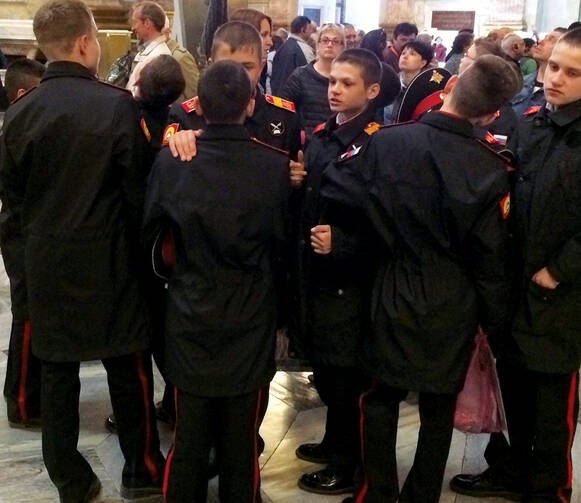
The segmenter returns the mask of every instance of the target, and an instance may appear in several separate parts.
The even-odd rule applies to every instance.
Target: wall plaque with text
[[[475,11],[432,11],[432,20],[431,27],[439,30],[452,31],[458,31],[462,29],[474,29],[475,19]]]

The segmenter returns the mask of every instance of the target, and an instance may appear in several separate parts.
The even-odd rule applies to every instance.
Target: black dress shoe
[[[117,425],[115,415],[112,413],[106,418],[105,423],[105,427],[110,433],[117,434]]]
[[[330,454],[326,450],[320,442],[319,444],[313,443],[307,443],[301,445],[296,449],[295,453],[298,458],[309,462],[323,464],[328,464],[330,461]]]
[[[523,497],[522,492],[509,483],[500,475],[489,468],[480,474],[461,474],[454,476],[450,482],[450,488],[457,493],[478,498],[495,497],[499,497],[514,501],[522,501]]]
[[[302,475],[298,482],[298,486],[303,490],[317,494],[334,495],[349,493],[354,492],[354,486],[352,477],[346,476],[333,470],[328,468],[308,474]]]
[[[100,494],[101,490],[101,483],[97,477],[94,477],[85,496],[82,501],[82,503],[90,503]]]

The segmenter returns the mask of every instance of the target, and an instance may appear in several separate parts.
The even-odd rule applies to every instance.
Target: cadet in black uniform
[[[211,59],[212,62],[231,60],[243,64],[247,70],[253,83],[256,106],[253,115],[247,118],[245,125],[251,136],[267,144],[286,151],[292,160],[296,161],[303,158],[299,152],[302,148],[301,131],[293,103],[280,98],[264,94],[258,84],[262,67],[262,40],[257,30],[246,22],[232,21],[219,28],[214,36]],[[175,154],[179,153],[182,160],[190,160],[195,153],[195,139],[191,131],[205,128],[205,121],[196,110],[197,97],[180,104],[174,104],[171,109],[165,136],[167,140],[178,131],[190,131],[189,134],[176,135],[170,145]],[[302,162],[290,164],[300,174],[303,170]],[[187,146],[188,142],[193,143],[189,149],[183,149],[182,145]]]
[[[578,371],[581,361],[580,312],[581,288],[581,174],[578,169],[581,148],[581,29],[575,29],[563,35],[554,48],[547,67],[544,90],[547,103],[521,123],[516,140],[511,146],[516,154],[515,184],[513,190],[513,223],[516,246],[517,266],[513,296],[513,313],[510,334],[497,350],[499,376],[507,415],[510,449],[505,441],[503,451],[487,448],[486,458],[491,467],[480,475],[457,475],[450,484],[453,490],[476,497],[501,496],[533,503],[571,501],[572,481],[571,449],[577,423],[578,409]]]
[[[354,498],[357,503],[438,503],[452,435],[456,395],[462,386],[473,342],[479,323],[494,339],[505,321],[508,297],[508,235],[505,223],[509,209],[508,179],[503,159],[473,137],[473,125],[484,126],[494,119],[495,112],[519,90],[519,77],[509,63],[496,56],[483,56],[459,77],[453,77],[445,87],[442,110],[426,114],[416,123],[386,128],[373,136],[365,161],[376,172],[372,175],[369,215],[383,245],[381,266],[377,274],[372,301],[372,329],[364,342],[362,363],[375,385],[361,397],[362,452],[365,477]],[[398,487],[395,446],[400,402],[410,390],[418,391],[421,425],[414,463],[401,492]]]
[[[381,127],[373,121],[377,105],[374,101],[380,92],[382,69],[378,58],[371,52],[364,49],[350,49],[335,58],[330,72],[328,97],[333,116],[325,123],[317,127],[307,150],[306,164],[308,173],[305,183],[305,193],[301,208],[298,254],[298,332],[294,344],[312,364],[315,384],[320,397],[328,407],[325,436],[319,444],[303,444],[296,451],[298,458],[317,463],[330,463],[327,468],[302,476],[298,484],[303,490],[324,494],[337,494],[352,492],[354,471],[359,457],[358,426],[358,397],[368,384],[358,368],[359,345],[367,328],[373,267],[373,247],[370,243],[369,230],[365,216],[366,183],[360,176],[359,161],[371,136]],[[384,106],[395,99],[400,87],[398,78],[392,71],[387,76],[383,92]],[[332,195],[333,199],[326,199],[326,194]]]
[[[44,463],[63,503],[89,501],[99,493],[100,482],[77,448],[79,428],[80,361],[101,359],[107,371],[111,400],[119,425],[120,444],[125,460],[120,493],[127,499],[160,492],[164,460],[161,454],[153,412],[151,358],[148,352],[150,329],[136,273],[141,215],[148,166],[143,160],[147,142],[139,126],[138,110],[129,92],[98,82],[95,76],[100,54],[96,26],[88,6],[77,0],[53,0],[41,6],[34,18],[33,27],[38,43],[50,62],[38,88],[21,98],[7,112],[2,141],[3,153],[0,178],[4,217],[21,222],[13,228],[20,241],[20,256],[24,267],[33,352],[41,361],[41,383],[42,443]]]
[[[28,427],[40,425],[40,361],[31,353],[30,324],[28,315],[24,272],[21,254],[21,236],[19,232],[19,221],[9,218],[4,208],[0,213],[0,242],[4,264],[10,281],[10,289],[12,320],[4,393],[9,424],[13,427]],[[38,85],[45,70],[44,66],[34,60],[20,59],[10,64],[6,71],[5,79],[8,102],[11,103],[32,88]]]
[[[220,501],[241,503],[259,501],[258,432],[265,391],[275,372],[274,354],[276,321],[276,302],[273,272],[277,243],[285,240],[287,201],[290,190],[287,155],[251,139],[243,124],[253,105],[251,83],[243,66],[235,62],[224,61],[213,64],[203,75],[199,85],[199,104],[208,123],[198,142],[198,154],[187,164],[173,157],[167,148],[158,156],[149,181],[144,228],[155,233],[159,225],[170,224],[175,240],[175,265],[169,281],[166,332],[166,356],[168,376],[176,386],[177,420],[174,447],[168,458],[165,493],[167,502],[206,503],[208,454],[215,441],[219,460]]]

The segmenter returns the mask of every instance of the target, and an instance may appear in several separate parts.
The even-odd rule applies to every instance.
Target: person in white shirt
[[[132,69],[126,88],[135,95],[136,85],[142,70],[147,64],[158,56],[164,54],[171,56],[171,52],[166,43],[166,36],[163,32],[166,16],[161,6],[155,2],[146,0],[135,5],[131,17],[131,28],[137,37],[142,48],[136,55],[133,62]]]

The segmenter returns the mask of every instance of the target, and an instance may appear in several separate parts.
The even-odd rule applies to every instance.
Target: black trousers
[[[150,354],[140,352],[124,356],[102,360],[107,376],[111,401],[118,425],[119,442],[125,461],[121,482],[128,487],[144,487],[162,484],[164,460],[160,450],[153,401],[153,382]],[[42,448],[44,461],[49,475],[58,490],[61,503],[77,503],[82,500],[95,476],[93,470],[77,448],[79,432],[79,399],[80,393],[79,362],[55,362],[41,361],[42,388],[41,399],[43,424],[42,431]]]
[[[8,354],[7,368],[4,389],[4,396],[6,400],[8,420],[19,423],[27,423],[29,419],[40,418],[40,361],[31,353],[30,332],[30,322],[21,320],[13,320],[11,330]]]
[[[440,496],[442,483],[452,437],[456,395],[423,393],[419,394],[420,429],[416,453],[412,467],[400,493],[398,485],[396,454],[396,442],[400,403],[406,396],[408,392],[375,382],[373,387],[361,396],[361,428],[364,475],[362,486],[357,489],[355,503],[438,503]]]
[[[325,428],[325,433],[322,443],[326,451],[330,453],[331,460],[330,467],[352,477],[360,459],[359,410],[359,397],[364,390],[369,387],[370,380],[363,376],[362,372],[356,367],[344,367],[317,365],[313,365],[314,383],[321,399],[327,407],[327,414]]]
[[[258,431],[262,418],[262,404],[268,391],[263,389],[247,394],[229,397],[200,397],[177,389],[176,403],[177,417],[174,445],[168,457],[164,486],[164,494],[167,503],[206,503],[208,481],[207,473],[210,448],[215,444],[219,461],[219,495],[221,503],[260,503],[260,476],[258,458]]]
[[[488,463],[506,483],[525,494],[525,501],[531,503],[563,503],[571,501],[572,474],[571,450],[576,428],[579,408],[578,397],[579,373],[557,374],[535,372],[499,359],[496,363],[507,417],[510,446],[502,434],[492,434],[485,455]]]

